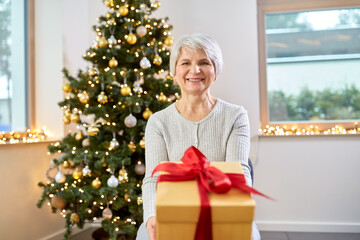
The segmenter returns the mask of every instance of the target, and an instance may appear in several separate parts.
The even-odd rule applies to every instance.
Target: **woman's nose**
[[[193,65],[192,69],[191,69],[193,73],[199,73],[200,71],[200,67],[196,64],[194,65]]]

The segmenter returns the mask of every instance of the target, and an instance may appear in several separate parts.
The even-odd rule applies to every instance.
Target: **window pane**
[[[344,9],[270,14],[266,15],[267,80],[267,85],[269,108],[269,122],[298,121],[351,120],[360,119],[360,8]]]
[[[20,1],[0,0],[0,131],[23,131],[26,126],[26,100],[25,84],[27,75],[26,72],[25,52],[26,48],[25,9],[25,1]]]

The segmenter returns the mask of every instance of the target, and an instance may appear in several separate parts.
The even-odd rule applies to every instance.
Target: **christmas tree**
[[[51,161],[47,175],[48,179],[47,183],[38,183],[44,190],[38,205],[39,209],[47,202],[54,212],[58,211],[66,220],[66,238],[70,237],[73,225],[82,228],[86,222],[102,219],[102,226],[112,239],[116,239],[118,232],[125,232],[129,237],[134,237],[142,220],[142,207],[141,184],[145,172],[144,157],[144,133],[147,120],[153,113],[166,107],[178,98],[180,92],[173,82],[168,70],[170,47],[174,41],[171,35],[172,26],[167,23],[168,18],[161,19],[149,18],[150,14],[160,6],[160,1],[144,0],[105,0],[104,3],[109,9],[104,16],[99,17],[99,22],[94,28],[98,37],[83,56],[90,66],[86,71],[79,70],[77,77],[71,76],[67,70],[63,70],[65,81],[63,88],[66,97],[59,104],[64,111],[63,123],[68,124],[72,122],[77,124],[77,132],[66,136],[62,141],[49,145],[49,153],[57,153],[56,158]]]

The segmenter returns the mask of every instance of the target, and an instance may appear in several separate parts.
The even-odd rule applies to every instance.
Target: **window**
[[[32,41],[33,21],[32,10],[33,6],[32,1],[22,0],[24,1],[12,0],[0,0],[0,131],[23,131],[30,126],[30,104],[31,106],[30,95],[33,93],[29,87],[32,80],[33,60],[31,59],[33,56],[33,48],[30,44]]]
[[[339,124],[346,128],[355,127],[360,118],[360,4],[357,0],[357,5],[352,1],[304,1],[258,0],[259,37],[261,118],[262,128],[266,125],[297,126],[308,126],[316,124],[323,129]]]

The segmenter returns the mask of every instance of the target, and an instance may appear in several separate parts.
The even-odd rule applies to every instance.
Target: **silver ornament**
[[[85,147],[90,146],[90,142],[88,138],[85,138],[82,142],[82,146]]]
[[[82,170],[84,176],[90,175],[91,173],[91,171],[88,165],[86,165]]]
[[[135,172],[139,175],[143,175],[145,172],[145,165],[141,163],[142,164],[137,164],[135,167]]]
[[[137,123],[137,121],[136,117],[135,117],[131,114],[127,116],[124,121],[125,126],[129,128],[135,127]]]
[[[111,177],[107,180],[107,184],[109,187],[116,188],[118,186],[119,182],[117,178],[113,175],[111,175]]]
[[[107,208],[104,209],[102,213],[102,216],[103,218],[108,220],[112,218],[112,213],[111,209],[107,207]]]
[[[144,69],[150,68],[151,66],[151,64],[149,60],[145,57],[143,57],[140,62],[140,67]]]
[[[136,30],[136,33],[141,37],[145,36],[147,33],[147,31],[146,27],[145,27],[141,25],[142,26],[138,26]]]
[[[117,41],[114,36],[115,35],[111,35],[108,39],[108,43],[112,45],[116,44],[117,42]]]
[[[66,178],[59,170],[55,177],[55,181],[58,183],[64,183],[66,179]]]
[[[110,142],[110,145],[109,150],[111,150],[115,149],[119,146],[119,142],[115,139],[117,138],[113,138]]]
[[[143,91],[142,87],[138,85],[139,86],[135,86],[134,88],[134,92],[136,93],[140,93],[138,92],[142,93]]]

